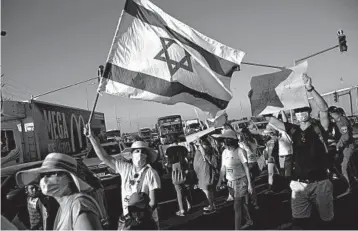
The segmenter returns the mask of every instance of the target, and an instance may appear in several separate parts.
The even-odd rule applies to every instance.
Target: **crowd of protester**
[[[334,197],[332,181],[342,175],[349,186],[347,193],[351,193],[354,185],[357,181],[358,171],[352,160],[354,145],[351,125],[340,108],[329,107],[312,85],[311,78],[304,76],[306,89],[312,96],[320,110],[319,119],[310,118],[311,107],[298,108],[294,110],[297,121],[296,124],[289,123],[284,112],[265,116],[269,122],[262,136],[265,145],[262,149],[247,127],[237,132],[229,124],[225,124],[221,134],[208,134],[198,138],[187,148],[179,144],[178,136],[168,137],[170,145],[165,151],[166,165],[171,175],[172,183],[177,195],[178,209],[175,215],[184,217],[189,214],[194,203],[191,199],[191,191],[196,187],[203,191],[208,203],[203,209],[203,214],[208,215],[216,212],[215,190],[228,189],[228,201],[233,201],[235,229],[242,229],[254,225],[249,208],[261,209],[256,196],[254,181],[263,170],[267,170],[268,180],[267,194],[274,193],[274,174],[282,175],[286,189],[292,194],[291,204],[293,229],[310,229],[313,208],[317,209],[320,219],[312,222],[320,228],[327,229],[334,218]],[[65,154],[52,153],[47,155],[41,167],[20,172],[16,175],[17,185],[26,187],[29,217],[31,230],[82,230],[105,229],[109,227],[109,219],[106,210],[107,204],[102,183],[83,163]],[[127,230],[160,229],[158,211],[158,191],[162,184],[158,168],[158,154],[143,141],[135,141],[129,150],[131,154],[120,156],[115,158],[107,153],[100,144],[99,139],[92,132],[89,126],[85,126],[85,133],[98,157],[109,167],[121,176],[121,188],[122,214],[118,221],[118,230]]]

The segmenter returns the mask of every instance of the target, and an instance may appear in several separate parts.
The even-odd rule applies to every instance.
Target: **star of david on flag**
[[[245,53],[239,50],[228,47],[204,35],[167,14],[148,0],[127,0],[119,22],[107,60],[105,71],[98,90],[110,94],[135,99],[151,101],[172,105],[181,102],[193,105],[215,117],[217,112],[226,108],[232,97],[230,86],[231,77],[234,71],[239,70],[239,66]]]

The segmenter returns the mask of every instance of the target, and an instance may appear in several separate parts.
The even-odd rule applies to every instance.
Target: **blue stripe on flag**
[[[146,91],[155,94],[166,97],[172,97],[181,93],[188,93],[196,98],[200,98],[205,100],[211,103],[220,109],[224,109],[228,106],[229,101],[224,100],[213,97],[206,93],[199,92],[188,87],[178,82],[172,82],[162,79],[146,74],[129,70],[115,65],[110,63],[107,63],[105,68],[104,77],[128,86]]]

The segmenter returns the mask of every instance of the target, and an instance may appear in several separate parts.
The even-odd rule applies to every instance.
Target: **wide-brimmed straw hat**
[[[151,148],[150,148],[146,142],[142,141],[135,141],[131,146],[131,148],[129,148],[129,151],[132,153],[134,149],[145,149],[147,152],[148,158],[148,162],[150,163],[154,163],[158,158],[158,153]],[[129,155],[123,155],[125,158],[130,159],[132,158],[132,156],[131,154]]]
[[[228,130],[224,130],[222,134],[217,135],[213,136],[216,138],[227,139],[233,139],[238,140],[238,137],[236,132],[230,129],[226,129]]]
[[[76,159],[68,155],[60,153],[51,153],[46,156],[43,162],[41,167],[22,171],[19,171],[16,175],[16,181],[19,186],[22,187],[29,184],[36,183],[40,180],[40,174],[44,173],[55,172],[65,172],[69,174],[80,192],[87,191],[93,188],[90,185],[78,176],[78,168]]]

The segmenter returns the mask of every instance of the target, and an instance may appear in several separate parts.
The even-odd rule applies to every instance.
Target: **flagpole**
[[[94,104],[89,118],[88,123],[88,124],[92,124],[91,123],[93,116],[98,100],[99,96],[99,92],[97,90],[97,92]],[[104,68],[103,64],[102,66],[101,64],[98,69],[98,76],[99,78],[103,78]]]
[[[324,50],[320,51],[305,57],[294,61],[295,63],[295,64],[308,59],[318,55],[334,49],[339,47],[339,45],[334,45],[336,46],[333,46]]]
[[[283,70],[287,68],[284,67],[270,65],[267,65],[255,63],[245,62],[241,62],[241,64],[249,65],[254,66],[266,67],[278,69]]]
[[[99,77],[93,77],[95,78],[91,78],[87,80],[82,81],[69,85],[53,90],[46,92],[45,93],[34,96],[31,96],[31,100],[35,100],[39,97],[42,96],[55,92],[68,88],[74,86],[87,82],[91,81],[98,78]]]

